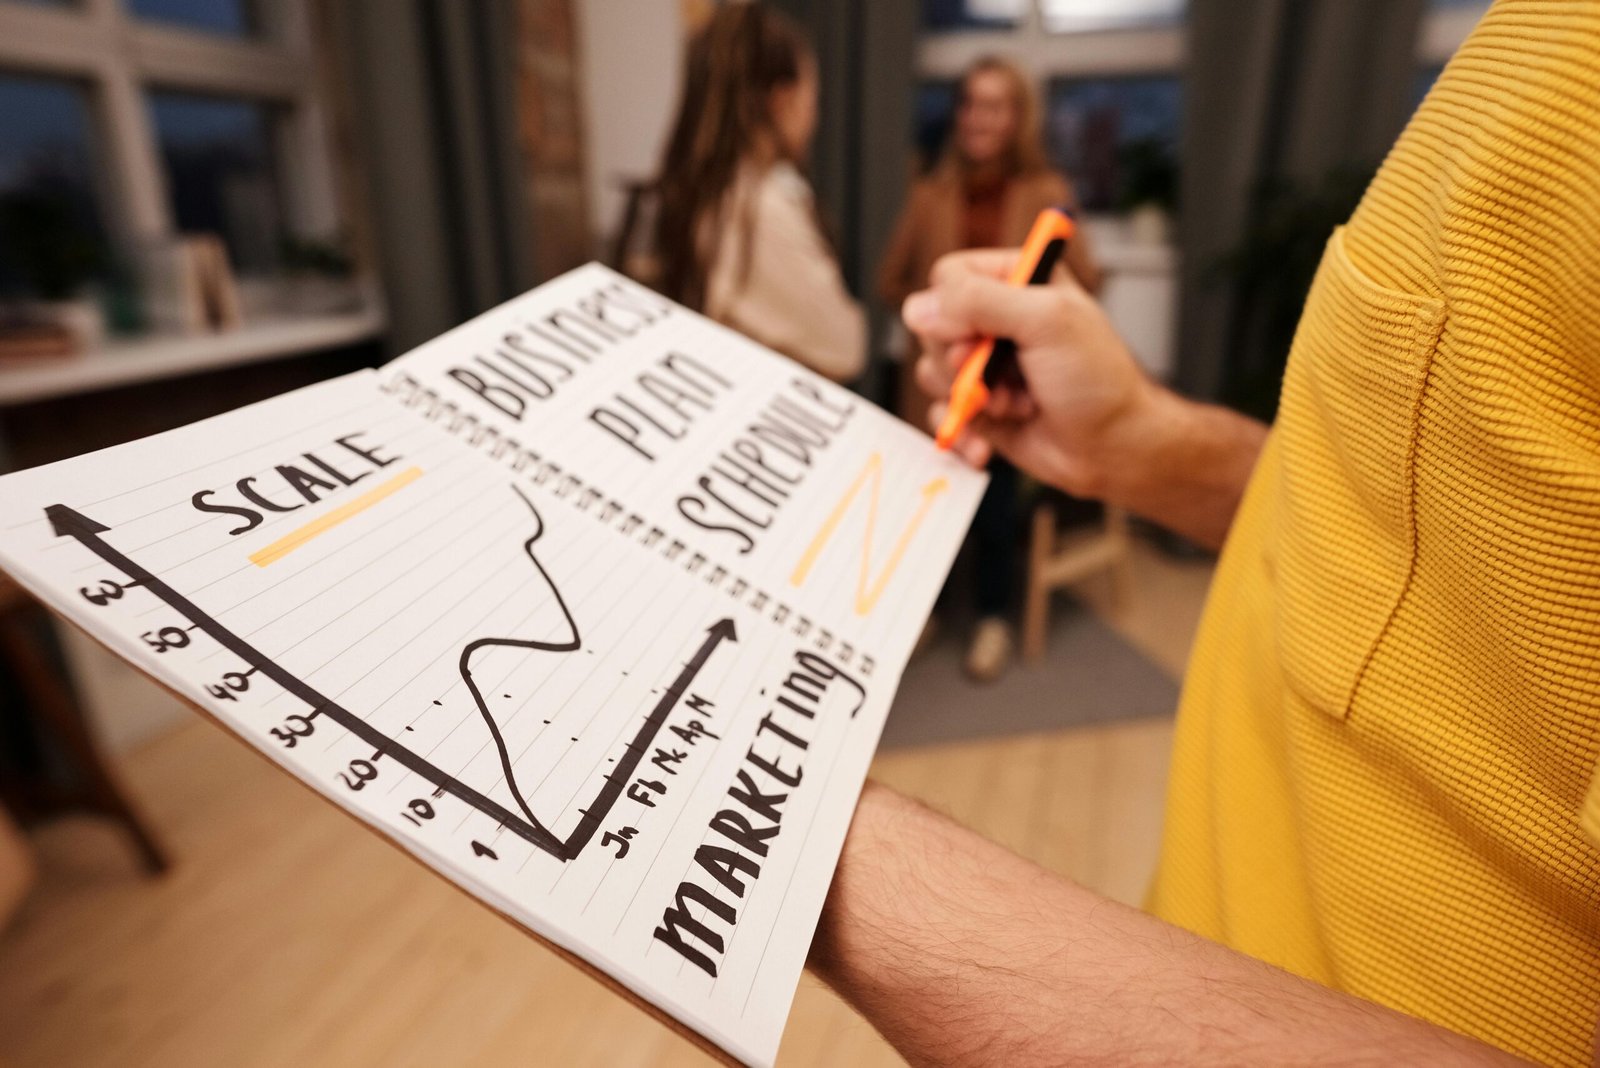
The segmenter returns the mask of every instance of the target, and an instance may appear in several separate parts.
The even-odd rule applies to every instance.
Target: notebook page
[[[929,438],[849,391],[600,265],[590,264],[522,295],[398,359],[379,372],[397,399],[475,440],[526,451],[540,481],[564,487],[575,502],[592,495],[609,522],[666,551],[678,544],[684,560],[702,559],[750,589],[746,600],[820,640],[897,673],[921,630],[931,575],[947,567],[947,549],[964,534],[986,478],[933,447]]]
[[[643,537],[520,449],[494,449],[401,402],[364,371],[153,438],[0,479],[0,565],[49,605],[217,719],[293,773],[498,910],[584,960],[746,1063],[771,1064],[838,852],[904,659],[892,652],[870,667],[819,639],[830,617],[803,631],[748,594],[774,578],[755,568],[746,589],[662,538]],[[966,518],[919,546],[922,581],[894,588],[893,618],[920,627]],[[839,568],[816,596],[823,607],[856,577]]]

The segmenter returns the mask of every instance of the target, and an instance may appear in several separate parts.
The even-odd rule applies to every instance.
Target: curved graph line
[[[548,587],[561,611],[571,635],[569,641],[547,642],[507,638],[479,638],[464,647],[459,660],[459,670],[494,741],[502,766],[506,784],[511,794],[531,825],[555,839],[554,833],[536,818],[518,786],[510,757],[500,729],[472,674],[471,659],[479,649],[502,647],[546,652],[567,653],[581,649],[581,640],[577,625],[556,584],[533,552],[533,546],[544,533],[542,518],[530,499],[514,484],[512,488],[528,507],[535,524],[534,532],[523,544],[529,559]]]

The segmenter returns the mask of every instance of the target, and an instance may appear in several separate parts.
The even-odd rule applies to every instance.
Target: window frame
[[[1005,29],[923,33],[917,53],[918,82],[959,82],[963,72],[982,56],[1000,54],[1016,62],[1031,79],[1040,108],[1048,153],[1050,92],[1053,83],[1151,78],[1177,78],[1181,82],[1186,56],[1186,29],[1184,23],[1143,25],[1119,29],[1058,32],[1047,29],[1038,3],[1030,3],[1015,28]]]
[[[1034,79],[1040,91],[1054,78],[1084,79],[1097,77],[1181,73],[1185,56],[1185,32],[1182,25],[1172,25],[1061,33],[1046,31],[1038,6],[1031,3],[1018,25],[1012,29],[954,30],[924,34],[918,46],[917,67],[919,79],[930,81],[957,81],[968,66],[983,55],[1001,54],[1016,61]]]
[[[1029,3],[1015,27],[994,29],[922,31],[918,45],[916,69],[919,82],[958,81],[969,64],[984,55],[1001,54],[1017,62],[1030,75],[1042,107],[1047,107],[1051,82],[1159,76],[1183,77],[1186,55],[1186,31],[1184,23],[1088,31],[1054,32],[1046,29],[1038,3]],[[1416,46],[1417,66],[1443,65],[1465,40],[1485,12],[1479,7],[1431,8],[1425,15]]]
[[[86,89],[95,158],[105,161],[101,210],[110,240],[131,247],[176,235],[161,152],[147,98],[151,90],[172,90],[264,102],[276,108],[273,136],[286,225],[296,236],[323,237],[338,232],[340,223],[328,133],[328,107],[321,93],[307,0],[253,0],[260,33],[248,38],[229,37],[140,18],[121,0],[79,0],[74,7],[47,7],[0,0],[0,72],[68,80]]]

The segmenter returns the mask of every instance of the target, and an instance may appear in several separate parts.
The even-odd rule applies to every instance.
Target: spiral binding
[[[548,460],[454,402],[445,399],[408,372],[398,371],[380,385],[381,393],[395,395],[400,403],[473,447],[482,449],[493,460],[506,462],[514,473],[527,474],[532,482],[624,535],[635,538],[642,547],[659,551],[666,561],[680,563],[689,575],[703,575],[708,585],[722,589],[737,601],[748,596],[747,606],[759,613],[771,609],[771,622],[782,625],[792,618],[791,633],[802,640],[811,635],[813,647],[849,667],[854,661],[861,676],[870,677],[875,666],[874,658],[845,641],[835,644],[836,636],[790,606],[667,533],[619,501]]]

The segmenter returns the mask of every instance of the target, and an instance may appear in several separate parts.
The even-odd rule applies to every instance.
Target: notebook
[[[977,504],[985,480],[864,399],[598,265],[588,265],[486,313],[381,368],[340,377],[154,437],[0,478],[0,566],[41,601],[440,874],[731,1061],[771,1065],[845,834],[899,677]]]

